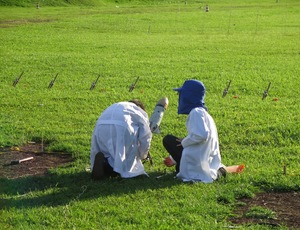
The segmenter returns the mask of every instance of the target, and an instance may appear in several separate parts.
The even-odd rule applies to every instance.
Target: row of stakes
[[[138,76],[132,84],[131,84],[129,88],[129,92],[132,92],[136,86],[137,83],[140,77]],[[266,89],[263,93],[262,100],[264,100],[268,95],[271,84],[271,82],[270,81]],[[231,79],[226,87],[223,91],[223,93],[222,97],[225,97],[227,94],[229,90],[232,81]],[[24,73],[24,71],[19,75],[20,76],[16,78],[13,83],[13,87],[15,87],[17,85]],[[58,72],[53,79],[51,81],[48,86],[48,89],[51,89],[53,86],[58,76]],[[98,75],[96,80],[93,82],[92,83],[90,87],[90,90],[92,90],[95,88],[98,81],[100,77],[100,75]]]
[[[271,83],[270,81],[266,89],[266,91],[265,89],[262,96],[262,100],[264,100],[268,95],[271,84]],[[232,81],[233,80],[230,80],[227,86],[223,91],[223,93],[222,97],[225,97],[227,94]]]
[[[59,74],[57,73],[55,76],[50,82],[48,86],[48,89],[51,89],[53,87],[56,80]],[[129,88],[129,92],[133,91],[133,90],[136,86],[137,83],[139,79],[139,77],[137,77],[135,81],[131,84]],[[13,87],[17,87],[16,86],[19,82],[24,73],[24,71],[19,75],[20,76],[16,78],[13,83]],[[92,83],[90,87],[90,90],[93,90],[95,88],[98,81],[100,77],[100,75],[98,75],[96,80],[93,82]]]

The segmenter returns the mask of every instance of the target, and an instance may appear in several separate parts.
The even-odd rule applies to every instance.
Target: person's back
[[[218,135],[216,126],[214,120],[204,108],[198,107],[191,110],[187,119],[186,126],[188,132],[188,136],[183,139],[181,143],[183,148],[179,174],[176,176],[184,181],[201,181],[207,183],[213,182],[217,177],[217,172],[221,165],[221,158],[219,148]]]
[[[210,183],[222,177],[225,177],[227,172],[234,173],[242,172],[245,167],[244,164],[225,167],[221,162],[221,156],[219,146],[217,127],[212,117],[207,111],[204,100],[206,90],[204,84],[197,80],[186,80],[182,87],[173,89],[179,93],[178,106],[178,114],[184,114],[188,115],[186,123],[186,127],[188,135],[182,138],[172,135],[166,135],[163,139],[163,144],[165,148],[170,155],[164,159],[164,164],[169,167],[174,166],[176,167],[177,177],[184,181],[200,181],[206,183]]]
[[[104,124],[106,120],[108,124],[111,124],[117,121],[126,126],[133,124],[133,125],[139,123],[140,119],[144,118],[147,123],[148,117],[148,116],[145,111],[144,111],[133,103],[129,102],[120,102],[114,104],[110,106],[103,112],[99,118],[97,123],[99,122]]]
[[[181,138],[171,135],[164,136],[163,142],[164,146],[171,155],[165,159],[164,163],[169,167],[176,164],[177,177],[185,181],[201,181],[206,183],[210,183],[217,178],[217,172],[220,167],[222,167],[218,139],[217,129],[214,121],[207,111],[204,101],[205,93],[206,89],[203,83],[197,80],[186,80],[182,87],[173,89],[179,93],[178,106],[178,114],[184,114],[188,115],[186,123],[186,127],[188,135],[183,138]]]
[[[141,160],[142,159],[146,158],[150,147],[150,143],[152,135],[149,127],[148,114],[134,103],[130,102],[120,102],[114,104],[109,107],[102,113],[97,122],[93,132],[90,158],[92,171],[95,163],[95,157],[99,152],[103,153],[105,159],[114,172],[118,173],[124,178],[137,176],[145,173]]]

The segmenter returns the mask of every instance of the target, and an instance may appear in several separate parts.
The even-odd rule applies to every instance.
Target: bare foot
[[[225,168],[228,173],[239,173],[243,172],[243,171],[245,167],[245,165],[243,164],[241,165],[228,166]]]

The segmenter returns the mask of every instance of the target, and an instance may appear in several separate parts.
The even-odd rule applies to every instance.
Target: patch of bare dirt
[[[0,148],[0,178],[7,178],[12,179],[26,176],[45,175],[49,169],[66,164],[72,161],[72,154],[56,153],[51,153],[43,152],[44,148],[41,144],[33,143],[28,143],[27,145],[20,147],[4,148]],[[21,160],[27,159],[32,157],[32,159],[18,163],[17,162]]]
[[[286,226],[292,229],[300,229],[300,192],[285,192],[283,193],[261,193],[257,194],[254,198],[250,198],[240,199],[241,203],[242,202],[246,204],[238,207],[237,207],[236,211],[237,217],[232,218],[230,219],[231,223],[248,225],[249,224],[257,224],[273,226]],[[275,213],[275,218],[262,218],[246,217],[246,213],[252,208],[257,206],[265,208],[271,210]]]

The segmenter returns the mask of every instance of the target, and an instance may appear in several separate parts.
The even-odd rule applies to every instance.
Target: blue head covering
[[[186,80],[183,85],[182,87],[173,89],[176,91],[178,91],[179,95],[178,114],[189,114],[191,110],[197,107],[201,107],[207,110],[205,106],[204,100],[205,94],[206,89],[203,83],[197,80]]]

